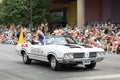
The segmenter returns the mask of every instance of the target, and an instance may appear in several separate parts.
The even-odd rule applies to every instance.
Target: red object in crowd
[[[10,28],[12,30],[14,30],[15,25],[13,23]]]
[[[110,42],[112,42],[113,41],[113,37],[109,37]]]

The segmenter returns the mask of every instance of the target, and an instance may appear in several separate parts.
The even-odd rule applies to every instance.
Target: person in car
[[[44,43],[44,35],[43,31],[44,25],[42,24],[38,26],[38,30],[37,33],[38,37],[38,41],[42,43],[43,45]]]

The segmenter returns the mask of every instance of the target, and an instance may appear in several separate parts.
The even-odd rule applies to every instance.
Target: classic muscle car
[[[44,40],[44,44],[42,44],[38,43],[34,44],[30,42],[26,42],[22,44],[18,44],[16,47],[16,51],[23,57],[23,62],[26,64],[30,64],[32,60],[38,60],[43,61],[51,63],[50,64],[51,69],[56,70],[60,70],[62,67],[62,65],[66,65],[68,64],[72,66],[75,65],[73,66],[80,64],[84,65],[87,68],[92,69],[96,66],[96,62],[98,62],[102,61],[105,57],[105,51],[103,49],[95,47],[93,47],[86,45],[81,45],[76,42],[71,36],[45,36]]]

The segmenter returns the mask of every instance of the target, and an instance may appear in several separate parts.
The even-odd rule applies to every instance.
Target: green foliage
[[[37,25],[41,23],[44,23],[46,18],[48,20],[50,16],[50,12],[49,11],[51,3],[51,1],[49,0],[34,0],[33,3],[33,16],[34,14],[33,19],[33,24],[37,24]]]
[[[30,24],[30,0],[3,0],[2,4],[0,4],[0,24],[4,24],[9,25],[13,23],[16,25],[21,24],[27,26]],[[34,25],[39,24],[45,19],[46,19],[50,16],[49,12],[50,4],[51,6],[51,1],[49,0],[32,0],[32,5],[33,13],[32,11],[33,16],[32,14],[33,18],[33,23]]]
[[[50,17],[51,20],[48,22],[53,23],[62,23],[63,21],[63,13],[61,12],[55,12],[51,13],[51,17],[50,15],[51,19]]]
[[[26,1],[28,0],[3,0],[3,3],[1,5],[1,9],[0,16],[2,20],[0,21],[4,24],[7,24],[8,25],[13,23],[18,24],[28,24],[28,21],[26,21],[28,18],[28,13],[29,11],[27,6],[26,5]]]

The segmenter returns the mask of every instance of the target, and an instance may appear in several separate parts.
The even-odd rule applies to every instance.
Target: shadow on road
[[[70,67],[72,66],[66,66],[62,67],[62,69],[57,72],[82,72],[95,71],[99,71],[99,69],[87,69],[83,66],[81,65],[77,65],[79,66]],[[37,68],[48,70],[50,71],[49,63],[40,61],[33,61],[32,63],[27,66],[31,66]],[[20,62],[18,63],[25,65],[24,63]],[[51,71],[52,71],[52,70],[51,69]]]

